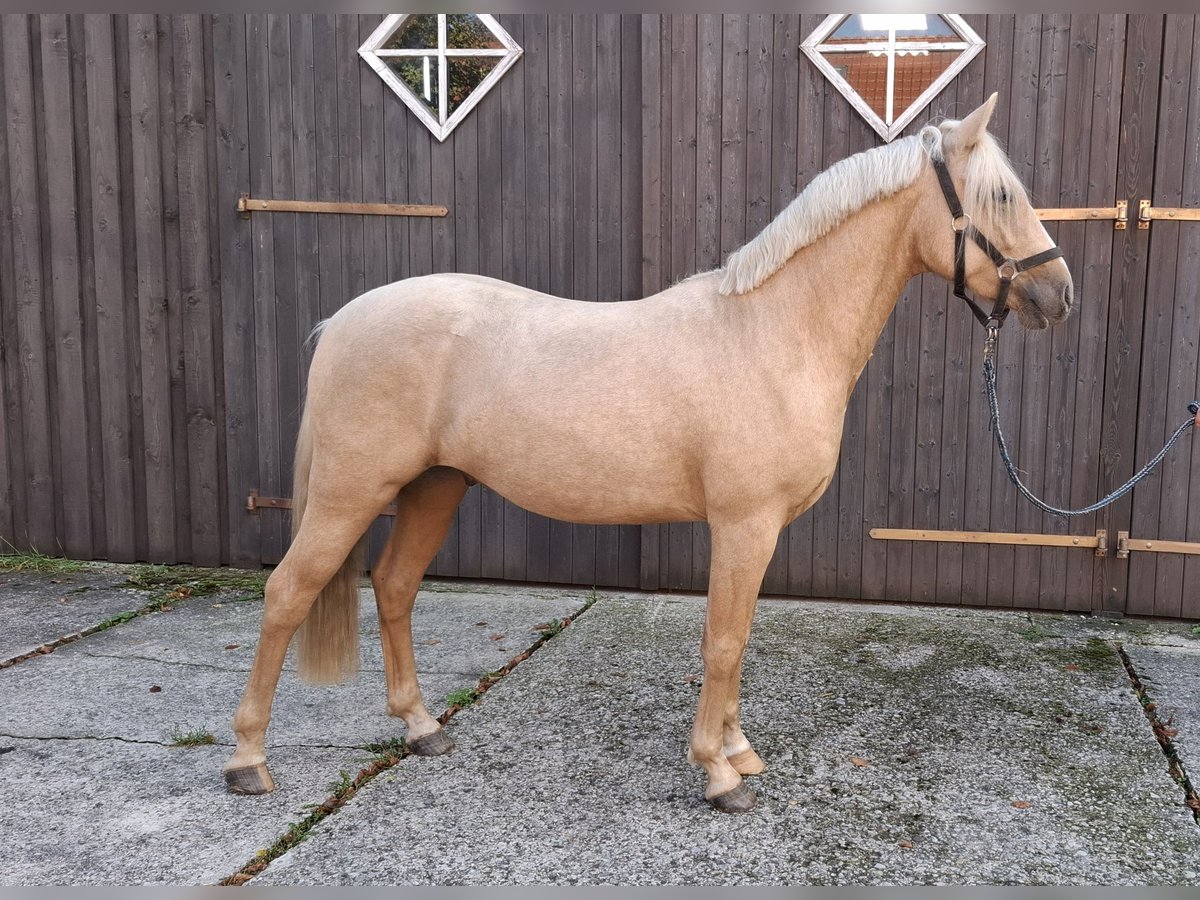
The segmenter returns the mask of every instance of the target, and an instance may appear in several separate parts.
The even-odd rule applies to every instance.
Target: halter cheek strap
[[[952,217],[952,226],[955,236],[955,274],[954,295],[964,300],[980,323],[990,331],[999,329],[1008,315],[1007,300],[1013,280],[1021,273],[1063,256],[1061,249],[1056,246],[1020,260],[1015,260],[1004,255],[974,226],[969,215],[965,214],[944,159],[932,159],[933,164]],[[990,313],[986,313],[966,292],[965,270],[966,242],[968,236],[989,256],[996,266],[1000,282],[1000,288]]]

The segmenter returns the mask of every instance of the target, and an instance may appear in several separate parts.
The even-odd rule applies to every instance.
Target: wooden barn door
[[[1105,434],[1106,482],[1119,483],[1161,447],[1177,425],[1188,417],[1187,403],[1200,396],[1200,101],[1200,22],[1195,15],[1131,17],[1122,107],[1121,189],[1130,200],[1130,216],[1143,219],[1125,233],[1120,291],[1114,290],[1106,379]],[[1194,589],[1200,570],[1200,487],[1200,442],[1190,436],[1183,439],[1157,472],[1106,517],[1116,552],[1107,563],[1102,592],[1105,607],[1131,614],[1200,618],[1200,593]]]

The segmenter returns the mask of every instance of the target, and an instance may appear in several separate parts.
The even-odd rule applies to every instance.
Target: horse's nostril
[[[1073,287],[1071,282],[1067,282],[1064,287],[1063,292],[1063,300],[1064,306],[1069,310],[1073,301]]]

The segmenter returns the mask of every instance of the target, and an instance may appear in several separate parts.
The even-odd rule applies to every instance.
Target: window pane
[[[887,42],[889,33],[887,28],[869,28],[864,24],[862,15],[851,15],[843,22],[825,42],[829,44],[853,44],[869,42]]]
[[[499,63],[500,59],[496,57],[470,57],[466,58],[448,58],[448,99],[447,116],[451,115],[455,110]]]
[[[897,116],[911,105],[942,73],[946,71],[960,54],[959,50],[941,51],[917,51],[907,52],[899,50],[895,66],[894,107]]]
[[[923,28],[897,29],[896,38],[897,42],[910,41],[961,41],[962,39],[953,29],[945,19],[937,15],[930,15],[922,17],[926,20]]]
[[[414,15],[405,20],[398,30],[382,45],[382,49],[429,49],[436,50],[438,46],[438,30],[437,15]]]
[[[831,53],[826,58],[859,95],[883,121],[887,122],[887,57],[884,52],[868,52]],[[896,109],[904,109],[898,105]]]
[[[503,45],[485,24],[474,14],[453,14],[447,16],[447,47],[454,49],[503,49]]]
[[[423,56],[421,57],[383,57],[384,61],[428,108],[437,120],[439,114],[438,73],[438,60],[436,56]]]

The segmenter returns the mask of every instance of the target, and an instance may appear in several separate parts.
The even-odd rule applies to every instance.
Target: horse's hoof
[[[765,765],[757,753],[751,748],[746,749],[727,757],[727,760],[740,775],[745,776],[757,775],[765,770]]]
[[[437,756],[447,754],[455,749],[455,745],[444,729],[440,728],[431,733],[407,742],[407,747],[413,754],[421,756]]]
[[[746,812],[754,808],[757,802],[757,795],[743,783],[739,783],[736,787],[722,794],[709,798],[708,802],[716,809],[723,812],[737,813]]]
[[[266,764],[262,764],[225,770],[224,775],[226,785],[229,792],[238,794],[257,795],[271,792],[276,788]]]

